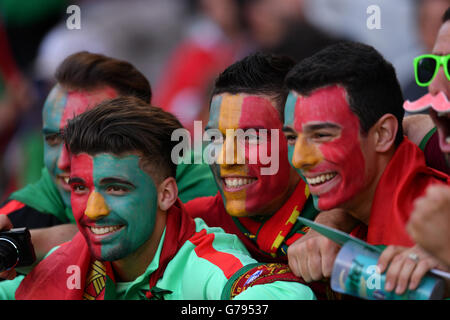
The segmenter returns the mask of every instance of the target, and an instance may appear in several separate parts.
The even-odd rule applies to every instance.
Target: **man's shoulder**
[[[244,244],[240,240],[237,235],[225,232],[221,227],[209,227],[204,220],[200,218],[195,218],[196,227],[196,231],[192,237],[188,241],[195,246],[196,255],[203,255],[203,257],[211,256],[213,261],[219,257],[219,253],[223,253],[225,258],[228,255],[233,255],[239,259],[242,265],[255,262],[255,260],[251,257]]]
[[[189,215],[194,218],[200,217],[204,220],[208,220],[212,216],[217,216],[217,211],[225,211],[222,198],[219,192],[214,196],[199,197],[185,203],[184,206]]]
[[[216,269],[224,274],[227,279],[238,270],[247,264],[257,262],[250,255],[245,247],[236,235],[226,233],[222,228],[216,227],[210,227],[200,218],[195,219],[196,228],[195,232],[186,242],[179,251],[177,257],[190,262],[186,264],[190,266],[194,269],[200,266],[211,270]]]

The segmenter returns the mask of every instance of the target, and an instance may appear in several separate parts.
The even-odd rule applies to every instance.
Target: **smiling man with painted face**
[[[194,220],[188,215],[178,197],[177,185],[175,179],[176,167],[171,158],[171,151],[177,142],[171,140],[173,131],[182,127],[179,121],[172,115],[158,108],[149,106],[140,99],[124,97],[107,101],[70,121],[63,133],[65,143],[72,154],[70,180],[72,209],[80,232],[69,242],[52,251],[23,281],[16,292],[16,299],[99,299],[166,299],[170,300],[191,299],[313,299],[314,295],[309,288],[297,282],[297,278],[285,270],[280,277],[272,271],[281,269],[275,264],[267,266],[256,263],[236,236],[224,233],[221,229],[208,227],[201,219]],[[80,286],[69,287],[67,269],[70,265],[79,267]],[[254,270],[252,279],[242,278],[250,269]]]
[[[289,145],[289,158],[291,163],[307,180],[316,207],[321,210],[341,208],[360,221],[368,229],[361,237],[373,245],[400,245],[413,248],[414,243],[408,235],[405,227],[411,213],[414,200],[423,194],[426,188],[433,184],[449,185],[449,176],[425,166],[423,152],[402,134],[403,102],[401,91],[393,68],[373,47],[351,42],[343,42],[329,47],[306,59],[293,68],[286,78],[287,85],[291,91],[285,110],[285,124],[284,129]],[[305,260],[309,258],[305,255],[298,260],[300,272],[306,272]],[[399,292],[405,288],[396,288]],[[379,266],[383,271],[386,266]],[[405,267],[411,267],[408,262]]]
[[[32,239],[38,259],[42,258],[52,247],[63,242],[70,240],[76,231],[76,226],[67,223],[75,223],[70,204],[70,187],[68,183],[70,172],[70,160],[62,142],[60,131],[66,124],[68,120],[81,113],[92,108],[102,101],[123,95],[132,95],[150,103],[152,95],[150,84],[143,74],[128,62],[97,54],[86,52],[79,52],[67,57],[59,66],[55,73],[56,84],[48,95],[43,107],[44,167],[39,181],[13,193],[0,210],[0,215],[5,215],[4,222],[0,222],[0,229],[8,225],[10,220],[15,227],[27,227],[31,229]],[[216,189],[213,178],[207,165],[193,165],[178,165],[177,170],[177,176],[181,200],[186,201],[196,196],[214,194]],[[13,269],[5,277],[14,276]]]
[[[287,261],[286,252],[287,246],[305,234],[307,229],[295,220],[300,215],[313,219],[317,213],[313,206],[306,184],[289,164],[287,156],[287,142],[281,131],[284,105],[288,92],[284,87],[284,78],[295,62],[286,57],[260,53],[255,53],[228,67],[217,79],[212,94],[209,120],[206,129],[214,139],[209,145],[217,151],[215,161],[211,166],[220,192],[214,197],[206,197],[192,200],[186,204],[186,208],[194,216],[203,218],[208,225],[222,227],[227,232],[238,235],[252,255],[259,261]]]
[[[60,64],[55,73],[56,84],[49,94],[44,104],[42,113],[43,123],[44,149],[44,167],[39,181],[13,193],[0,209],[0,214],[15,227],[28,227],[31,231],[32,240],[36,251],[37,258],[40,259],[54,246],[71,239],[76,231],[75,222],[70,205],[70,189],[67,182],[70,171],[70,162],[62,142],[60,131],[70,118],[93,107],[102,101],[125,94],[132,95],[150,102],[152,94],[150,85],[147,79],[135,68],[130,63],[101,55],[87,52],[79,52],[68,57]],[[7,276],[14,276],[14,270],[10,270]],[[1,230],[8,223],[0,225]]]

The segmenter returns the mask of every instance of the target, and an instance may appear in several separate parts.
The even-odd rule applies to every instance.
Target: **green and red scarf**
[[[233,220],[240,230],[240,231],[257,244],[259,250],[273,257],[282,256],[286,254],[287,245],[288,246],[307,232],[309,228],[297,221],[298,215],[313,220],[319,212],[313,207],[313,203],[309,195],[309,189],[305,182],[301,179],[293,193],[283,206],[273,215],[266,219],[262,220],[258,220],[248,217],[243,217],[239,218],[233,217]]]

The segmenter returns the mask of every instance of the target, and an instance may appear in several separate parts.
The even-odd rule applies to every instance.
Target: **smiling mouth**
[[[258,179],[253,177],[225,177],[223,178],[222,178],[225,188],[226,186],[227,191],[237,191],[247,187],[252,184],[256,182]]]
[[[117,225],[113,226],[102,226],[104,227],[90,226],[89,228],[92,233],[96,235],[103,235],[113,233],[123,228],[125,226],[123,225]]]
[[[333,179],[337,174],[337,172],[332,172],[324,174],[323,174],[310,178],[312,177],[305,177],[307,182],[310,186],[318,186],[323,184]]]

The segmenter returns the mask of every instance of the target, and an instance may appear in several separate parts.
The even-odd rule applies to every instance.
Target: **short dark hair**
[[[372,47],[361,43],[344,41],[329,46],[310,57],[304,59],[293,68],[286,77],[286,85],[290,90],[294,90],[303,95],[308,95],[314,90],[326,86],[336,84],[341,85],[347,90],[349,107],[358,116],[362,133],[366,134],[373,125],[385,114],[389,113],[394,115],[398,122],[398,130],[394,145],[399,145],[403,139],[402,121],[404,114],[402,92],[394,68],[391,63],[387,62],[379,52]]]
[[[175,177],[176,173],[176,165],[171,159],[171,152],[177,142],[171,140],[172,132],[183,127],[175,116],[157,107],[151,106],[139,98],[133,97],[120,97],[110,100],[106,100],[96,107],[77,116],[68,122],[62,133],[65,144],[72,154],[86,153],[93,155],[104,152],[120,155],[130,152],[137,152],[142,154],[142,167],[154,177],[160,178]]]
[[[56,81],[63,86],[75,89],[81,89],[86,90],[95,89],[101,86],[110,86],[118,91],[119,95],[135,96],[151,104],[152,93],[150,84],[144,75],[128,62],[105,56],[105,55],[91,53],[86,51],[82,51],[68,56],[58,67],[55,73]]]
[[[450,7],[448,7],[444,14],[442,18],[442,23],[445,23],[450,20]]]
[[[218,77],[215,82],[211,97],[218,94],[227,93],[235,94],[240,93],[269,95],[274,97],[277,104],[277,108],[280,114],[281,119],[283,119],[285,102],[288,94],[288,90],[284,85],[284,79],[288,72],[295,64],[294,60],[286,56],[258,52],[248,56],[226,68]]]

